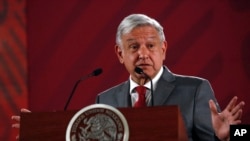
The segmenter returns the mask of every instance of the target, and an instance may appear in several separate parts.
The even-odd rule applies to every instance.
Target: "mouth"
[[[142,69],[148,67],[152,66],[148,64],[140,64],[135,67],[138,67]]]

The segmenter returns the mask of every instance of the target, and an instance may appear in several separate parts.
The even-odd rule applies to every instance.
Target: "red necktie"
[[[135,88],[137,93],[138,93],[138,99],[135,104],[134,107],[146,107],[147,103],[146,105],[146,95],[145,97],[146,93],[146,87],[142,86],[139,86]]]

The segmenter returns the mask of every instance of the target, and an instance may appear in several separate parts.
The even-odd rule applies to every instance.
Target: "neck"
[[[147,81],[147,79],[146,78],[142,78],[138,80],[140,81],[137,82],[139,85],[144,85]],[[138,82],[139,82],[140,83],[138,83]]]

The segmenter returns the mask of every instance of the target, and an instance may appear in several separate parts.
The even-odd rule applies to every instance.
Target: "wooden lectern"
[[[134,108],[117,108],[125,117],[128,123],[129,129],[129,141],[188,141],[186,130],[178,106],[168,106],[160,107]],[[64,141],[68,124],[71,119],[77,111],[59,111],[59,112],[25,113],[21,113],[20,141]]]

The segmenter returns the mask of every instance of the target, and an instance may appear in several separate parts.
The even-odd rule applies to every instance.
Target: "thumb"
[[[213,115],[219,114],[217,113],[217,109],[216,105],[212,99],[209,100],[209,105],[212,116]]]

